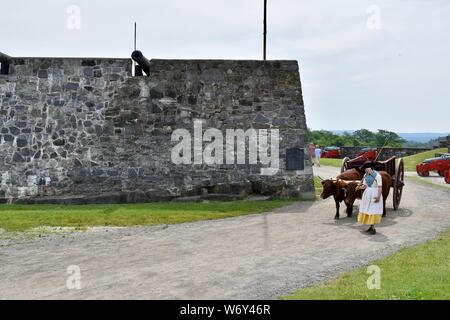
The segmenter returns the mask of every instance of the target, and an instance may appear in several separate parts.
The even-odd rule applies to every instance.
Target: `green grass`
[[[381,270],[381,289],[375,289],[369,290],[366,283],[369,276],[366,266],[344,274],[330,281],[308,288],[303,289],[281,298],[295,300],[299,299],[310,300],[320,299],[324,300],[333,299],[357,300],[364,299],[399,299],[406,300],[429,299],[450,299],[450,229],[439,235],[437,239],[409,248],[404,249],[391,256],[375,261],[370,265],[377,265]]]
[[[316,199],[320,197],[321,192],[323,191],[323,187],[321,183],[321,180],[316,176],[314,176],[314,183]]]
[[[338,167],[340,168],[342,164],[342,159],[328,158],[321,158],[320,160],[320,164],[322,165],[329,166]]]
[[[409,156],[402,158],[404,159],[405,171],[416,171],[416,165],[429,158],[434,158],[436,153],[444,153],[448,151],[447,148],[440,148],[428,151]]]
[[[168,202],[164,203],[91,205],[0,205],[0,228],[9,232],[26,231],[30,229],[44,226],[55,227],[64,227],[83,228],[97,226],[125,226],[171,224],[232,217],[256,213],[267,212],[291,203],[295,200],[268,200],[266,201],[245,201],[223,202],[191,203],[178,203]]]

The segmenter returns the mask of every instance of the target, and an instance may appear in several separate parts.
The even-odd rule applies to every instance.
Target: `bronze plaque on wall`
[[[304,170],[304,149],[296,148],[289,148],[291,149],[287,149],[286,156],[286,170]]]

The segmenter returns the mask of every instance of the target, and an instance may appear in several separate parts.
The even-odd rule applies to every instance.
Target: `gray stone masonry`
[[[131,59],[49,58],[15,58],[8,75],[0,75],[0,202],[25,203],[116,203],[156,201],[177,199],[235,199],[257,194],[279,197],[312,198],[314,191],[311,163],[306,151],[306,123],[297,61],[168,60],[151,60],[150,77],[131,77]],[[183,128],[192,132],[194,119],[202,119],[203,129],[216,128],[225,133],[225,129],[280,129],[280,170],[273,176],[260,175],[261,164],[175,165],[171,160],[171,151],[176,143],[171,141],[172,131]],[[299,148],[305,151],[304,170],[294,171],[286,170],[286,151],[290,148]]]

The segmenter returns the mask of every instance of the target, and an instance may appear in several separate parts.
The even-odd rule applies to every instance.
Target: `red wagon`
[[[445,173],[445,174],[444,178],[446,183],[449,184],[450,184],[450,170],[447,170]]]
[[[340,149],[339,147],[335,147],[331,146],[332,147],[326,147],[322,153],[321,158],[339,158],[340,153]]]
[[[450,170],[450,154],[446,155],[444,155],[439,157],[427,159],[423,161],[423,162],[416,165],[416,171],[419,176],[424,177],[428,177],[430,173],[430,171],[436,171],[442,178],[445,174],[445,172]]]
[[[402,158],[398,159],[394,156],[384,161],[375,161],[375,170],[380,171],[385,171],[390,175],[392,179],[393,197],[393,204],[394,210],[398,210],[401,199],[404,182],[404,162]],[[351,169],[356,169],[360,171],[359,167],[369,160],[364,155],[357,157],[353,159],[342,159],[344,160],[341,168],[341,172]],[[359,172],[362,174],[364,172]],[[370,160],[372,161],[375,159]]]

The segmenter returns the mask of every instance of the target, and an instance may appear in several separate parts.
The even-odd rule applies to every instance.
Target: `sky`
[[[311,129],[383,129],[399,132],[450,132],[450,0],[268,0],[268,60],[294,59],[299,61],[307,124]],[[133,47],[133,21],[138,23],[138,47],[147,58],[210,59],[262,59],[262,45],[263,0],[38,0],[3,1],[0,7],[0,51],[12,56],[95,57],[130,57]]]

